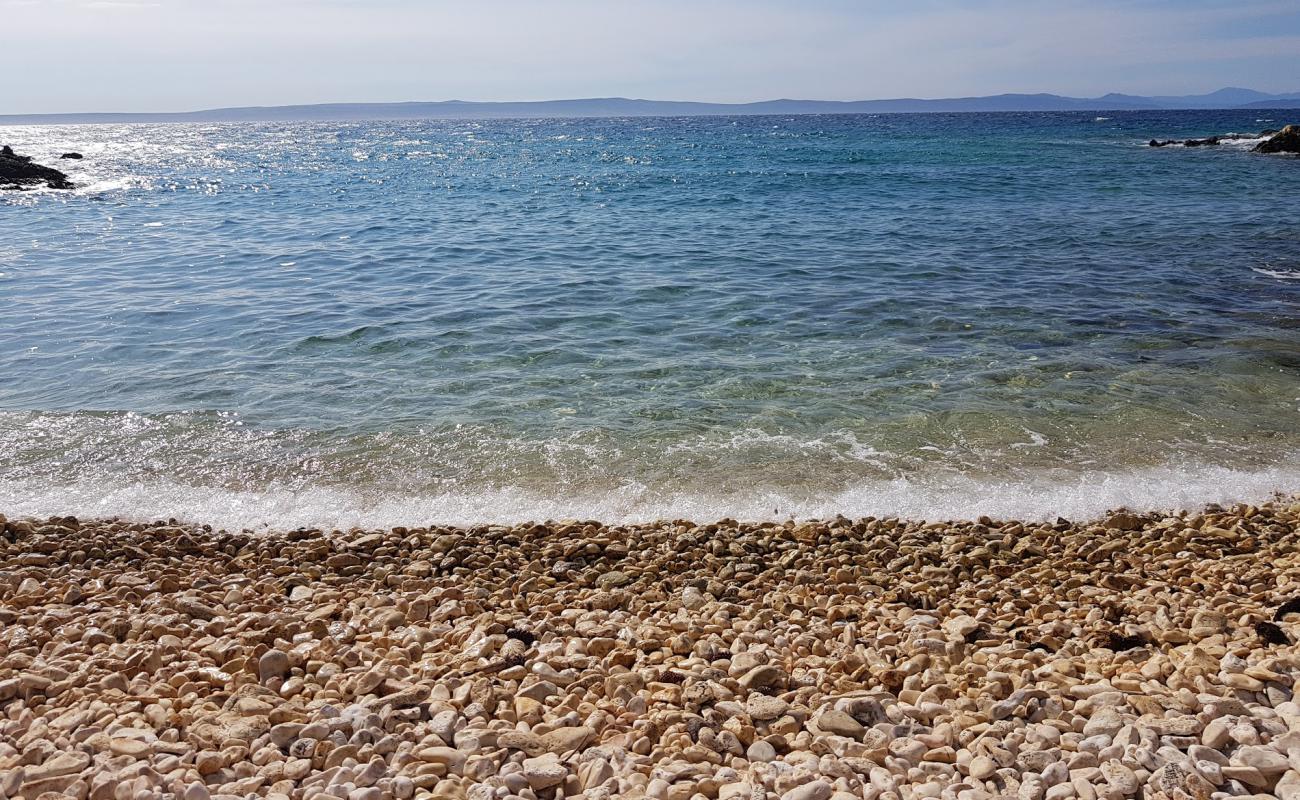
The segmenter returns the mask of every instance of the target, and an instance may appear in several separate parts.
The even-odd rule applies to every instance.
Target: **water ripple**
[[[755,514],[956,509],[954,497],[1016,511],[1014,485],[1026,486],[1021,512],[1047,511],[1052,490],[1065,508],[1123,502],[1126,475],[1153,500],[1162,485],[1295,490],[1300,441],[1300,241],[1277,201],[1300,190],[1297,165],[1233,149],[1177,152],[1139,147],[1147,139],[1250,130],[1253,120],[1238,112],[1118,113],[1103,127],[1086,114],[930,115],[786,118],[23,127],[0,130],[4,140],[44,161],[73,148],[87,157],[67,167],[82,189],[0,195],[0,375],[0,506],[58,511],[56,497],[108,498],[101,510],[143,514],[151,491],[199,514],[236,504],[245,523],[268,509],[321,522],[333,506],[377,521],[420,513],[546,516],[570,501],[575,514],[634,517],[709,507]],[[1089,479],[1112,489],[1083,497]]]

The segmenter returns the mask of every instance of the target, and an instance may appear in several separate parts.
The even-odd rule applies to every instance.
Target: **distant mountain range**
[[[456,101],[385,103],[351,103],[227,108],[175,113],[83,113],[0,115],[0,124],[118,123],[129,122],[349,121],[386,119],[471,118],[522,118],[741,115],[857,114],[862,113],[1096,111],[1174,110],[1179,109],[1300,109],[1300,93],[1272,94],[1239,88],[1225,88],[1208,94],[1179,96],[1141,96],[1113,93],[1095,98],[1077,98],[1051,94],[1002,94],[989,96],[936,99],[909,98],[855,101],[794,100],[786,99],[736,104],[606,98],[521,102],[482,102]]]

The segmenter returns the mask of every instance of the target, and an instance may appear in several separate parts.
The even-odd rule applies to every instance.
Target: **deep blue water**
[[[1246,146],[1150,149],[1145,140],[1281,127],[1284,111],[984,114],[319,124],[125,125],[0,128],[0,140],[43,161],[72,148],[88,158],[63,164],[82,190],[0,194],[0,512],[183,516],[226,524],[374,524],[581,517],[621,519],[900,514],[927,516],[1094,514],[1118,504],[1166,507],[1300,490],[1300,228],[1292,209],[1300,188],[1300,159],[1252,155]]]

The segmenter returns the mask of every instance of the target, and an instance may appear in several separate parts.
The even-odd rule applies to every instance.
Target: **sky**
[[[111,111],[183,111],[217,107],[332,102],[436,100],[530,100],[620,96],[655,99],[737,102],[779,98],[854,100],[896,97],[949,97],[1028,91],[1092,97],[1113,91],[1135,94],[1190,94],[1234,85],[1272,92],[1300,91],[1300,2],[1296,0],[903,0],[256,0],[0,0],[0,18],[9,32],[0,53],[0,114]]]

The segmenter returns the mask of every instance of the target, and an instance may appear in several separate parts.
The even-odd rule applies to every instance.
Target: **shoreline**
[[[1161,466],[1130,471],[1026,478],[1018,482],[979,478],[872,482],[816,495],[664,492],[644,496],[614,488],[603,490],[532,490],[513,486],[480,492],[444,493],[377,492],[368,487],[311,486],[294,490],[271,486],[261,491],[188,486],[165,481],[97,485],[68,484],[30,479],[0,483],[0,512],[16,520],[71,516],[94,521],[164,522],[262,534],[294,530],[350,531],[429,528],[471,529],[488,525],[513,526],[580,520],[614,528],[651,526],[673,520],[740,520],[750,525],[798,523],[847,517],[952,524],[986,518],[1030,525],[1064,518],[1083,523],[1102,521],[1120,507],[1158,515],[1195,514],[1198,510],[1285,501],[1300,482],[1300,472],[1282,467],[1256,468],[1199,465],[1194,467]]]
[[[1300,798],[1300,650],[1300,498],[1178,514],[1117,512],[1092,522],[847,520],[606,526],[588,522],[345,531],[224,532],[175,523],[0,519],[0,798],[35,798],[53,792],[84,798],[132,797],[309,799],[643,797],[658,800],[914,800],[1275,797]]]

